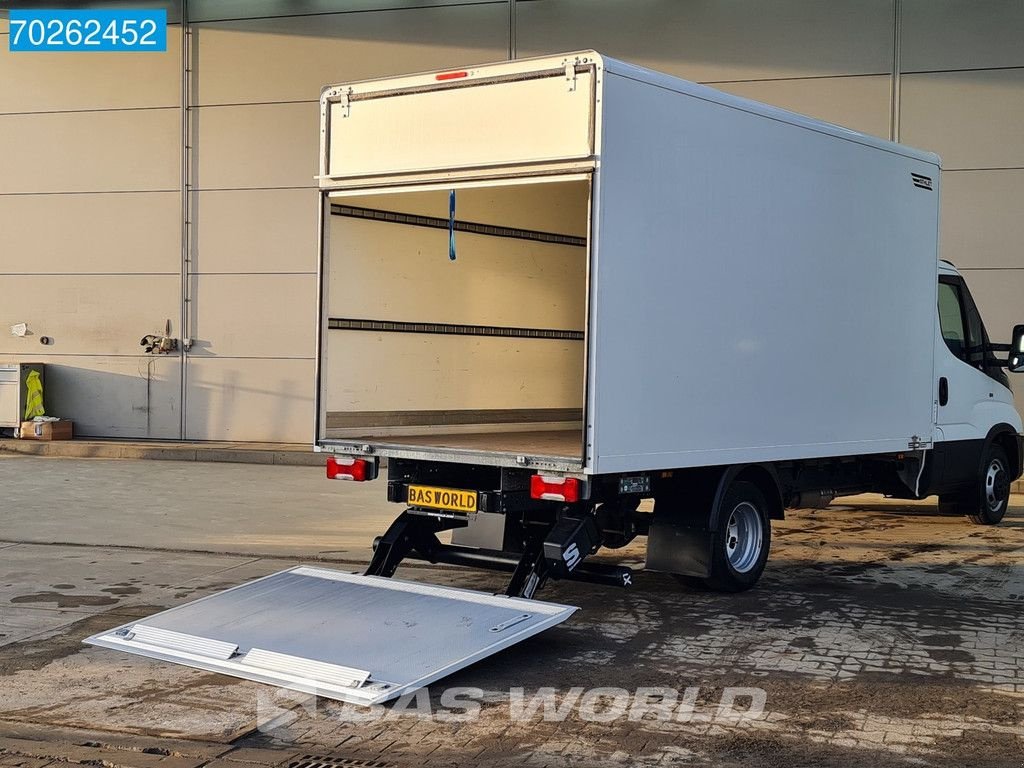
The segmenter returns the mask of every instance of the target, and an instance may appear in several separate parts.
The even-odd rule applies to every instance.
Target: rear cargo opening
[[[554,181],[512,182],[454,189],[454,227],[450,189],[380,193],[332,193],[328,228],[329,258],[325,265],[325,308],[328,318],[323,342],[321,442],[371,443],[387,456],[388,451],[447,449],[456,461],[462,454],[503,453],[511,464],[517,456],[556,458],[569,464],[582,465],[586,309],[590,180],[579,177]]]

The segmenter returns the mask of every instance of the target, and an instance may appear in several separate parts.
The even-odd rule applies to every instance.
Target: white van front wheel
[[[1009,470],[1009,462],[1005,449],[994,443],[987,448],[981,465],[982,469],[974,488],[951,497],[947,496],[940,497],[940,510],[966,515],[973,523],[981,525],[996,525],[1003,519],[1008,507],[1011,481]]]

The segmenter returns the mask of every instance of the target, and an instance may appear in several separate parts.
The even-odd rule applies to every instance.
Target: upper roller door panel
[[[548,166],[587,162],[595,155],[594,105],[597,76],[596,58],[582,54],[564,58],[517,62],[327,88],[321,100],[322,118],[321,186],[327,188],[379,183],[385,179],[412,181],[425,177],[474,178],[536,172]]]

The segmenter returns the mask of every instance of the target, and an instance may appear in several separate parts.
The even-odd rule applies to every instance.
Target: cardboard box
[[[20,438],[48,441],[59,440],[69,440],[73,438],[73,421],[64,419],[57,421],[42,422],[26,421],[21,423]]]

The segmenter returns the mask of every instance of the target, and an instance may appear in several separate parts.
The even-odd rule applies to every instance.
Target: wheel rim
[[[763,543],[763,534],[759,512],[755,506],[748,502],[742,502],[733,509],[728,520],[726,534],[726,553],[730,564],[736,572],[745,573],[754,568],[760,556]]]
[[[1001,509],[1007,494],[1009,484],[1003,463],[998,459],[993,459],[986,470],[985,479],[985,496],[988,509],[993,512],[997,512]]]

